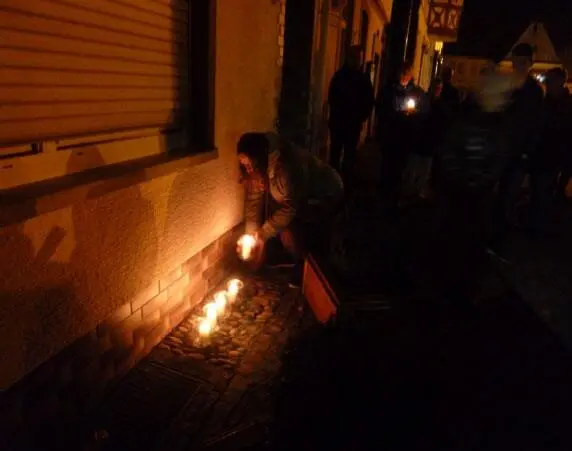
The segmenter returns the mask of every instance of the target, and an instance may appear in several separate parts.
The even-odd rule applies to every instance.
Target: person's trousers
[[[396,145],[389,146],[382,146],[382,155],[380,177],[380,184],[382,208],[385,212],[391,214],[397,212],[400,198],[402,193],[403,174],[407,164],[410,152]]]
[[[499,181],[496,203],[495,204],[495,221],[498,231],[502,233],[509,227],[511,223],[515,221],[515,214],[517,201],[526,176],[526,160],[520,158],[511,162],[504,170]]]
[[[533,171],[531,174],[531,190],[530,217],[532,230],[536,232],[543,232],[548,221],[554,198],[554,194],[557,181],[557,172],[555,171]]]
[[[330,164],[342,177],[346,194],[351,190],[351,184],[357,158],[357,151],[361,130],[361,124],[357,125],[348,125],[330,124]]]
[[[428,184],[431,172],[432,161],[432,157],[418,154],[412,154],[408,160],[403,179],[404,183],[403,191],[405,197],[416,197],[421,196],[424,192],[424,190]]]

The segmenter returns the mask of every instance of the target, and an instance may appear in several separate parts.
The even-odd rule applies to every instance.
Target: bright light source
[[[416,100],[412,98],[408,98],[406,101],[406,108],[409,110],[414,110],[416,107]]]
[[[239,252],[239,256],[243,261],[249,260],[252,256],[252,252],[256,244],[256,240],[253,235],[245,234],[239,238],[237,243]]]
[[[214,322],[209,320],[208,318],[203,318],[205,319],[202,319],[198,329],[199,330],[199,334],[204,337],[210,335],[212,331],[214,326]]]
[[[244,285],[242,281],[238,279],[233,279],[228,282],[227,287],[227,297],[229,301],[230,302],[234,302],[238,294],[243,287]]]
[[[219,310],[216,303],[212,302],[205,305],[204,310],[207,320],[211,321],[215,321],[217,318],[219,311]]]
[[[227,296],[226,292],[222,291],[218,292],[214,295],[215,304],[217,311],[218,315],[223,314],[227,303]]]

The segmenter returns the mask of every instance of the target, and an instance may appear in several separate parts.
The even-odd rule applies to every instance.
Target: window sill
[[[32,217],[104,195],[117,190],[126,188],[136,184],[177,172],[181,172],[218,158],[218,149],[209,149],[197,151],[191,154],[187,152],[173,152],[156,155],[113,165],[100,167],[29,185],[6,190],[0,190],[0,227],[23,221]]]

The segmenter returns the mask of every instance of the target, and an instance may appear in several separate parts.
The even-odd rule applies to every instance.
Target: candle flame
[[[237,243],[239,251],[239,256],[243,261],[249,260],[252,256],[252,252],[256,244],[256,241],[253,235],[245,234],[239,238]]]
[[[224,312],[226,305],[227,301],[227,297],[226,292],[222,291],[220,291],[214,295],[215,304],[218,314],[222,314]]]
[[[407,98],[406,105],[407,109],[412,110],[416,108],[416,103],[415,99],[411,98],[409,98],[408,100]]]
[[[227,287],[227,293],[232,296],[236,296],[243,287],[244,286],[243,282],[239,279],[233,279],[228,282]]]
[[[212,302],[205,305],[204,310],[207,320],[211,321],[215,321],[217,319],[218,313],[218,308],[216,303]]]
[[[199,334],[202,336],[206,336],[210,335],[213,329],[214,323],[207,318],[204,318],[199,325]]]

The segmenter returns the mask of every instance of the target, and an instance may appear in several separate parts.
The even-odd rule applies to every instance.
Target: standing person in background
[[[494,190],[508,158],[510,150],[506,122],[506,102],[511,86],[510,78],[497,73],[482,74],[473,101],[464,108],[456,122],[447,133],[439,148],[441,177],[436,196],[438,221],[439,225],[437,239],[439,254],[438,260],[446,265],[440,272],[445,292],[444,301],[453,308],[466,306],[476,293],[482,276],[486,273],[488,260],[490,208],[492,204]]]
[[[546,94],[542,114],[539,143],[531,157],[530,163],[531,185],[531,231],[536,235],[543,234],[549,216],[559,172],[569,159],[572,148],[569,138],[568,128],[572,115],[572,106],[571,97],[565,86],[567,76],[566,71],[560,68],[553,68],[546,73]]]
[[[440,105],[446,110],[445,112],[449,117],[457,111],[461,103],[460,94],[457,88],[454,87],[452,83],[453,71],[450,67],[445,67],[442,72],[442,81],[440,91],[438,98]]]
[[[398,80],[388,85],[382,90],[377,103],[378,137],[380,141],[382,158],[381,169],[381,192],[382,208],[389,217],[395,217],[398,210],[404,171],[407,165],[409,158],[422,141],[423,127],[429,107],[429,101],[424,91],[413,83],[412,64],[406,62],[400,71]]]
[[[528,168],[528,158],[535,148],[538,140],[540,117],[543,101],[543,90],[534,77],[529,73],[533,63],[533,48],[528,44],[523,43],[518,45],[512,50],[511,57],[514,72],[513,76],[515,88],[510,99],[510,105],[507,111],[508,119],[508,131],[511,141],[511,154],[510,159],[500,179],[496,209],[496,219],[499,232],[503,233],[514,219],[514,208]]]
[[[342,175],[347,196],[351,188],[351,179],[354,169],[357,155],[357,149],[363,124],[369,117],[373,109],[374,99],[373,87],[368,76],[360,70],[361,56],[361,47],[353,46],[349,50],[347,59],[343,67],[335,73],[330,83],[328,97],[329,109],[329,125],[331,145],[330,152],[330,165]]]
[[[433,93],[427,127],[426,128],[428,153],[432,156],[433,161],[431,167],[431,183],[433,188],[435,188],[435,183],[439,178],[438,169],[440,166],[438,159],[440,154],[435,151],[443,142],[446,134],[460,111],[461,102],[459,91],[451,83],[453,72],[452,68],[444,67],[442,74],[442,79],[437,84]]]

